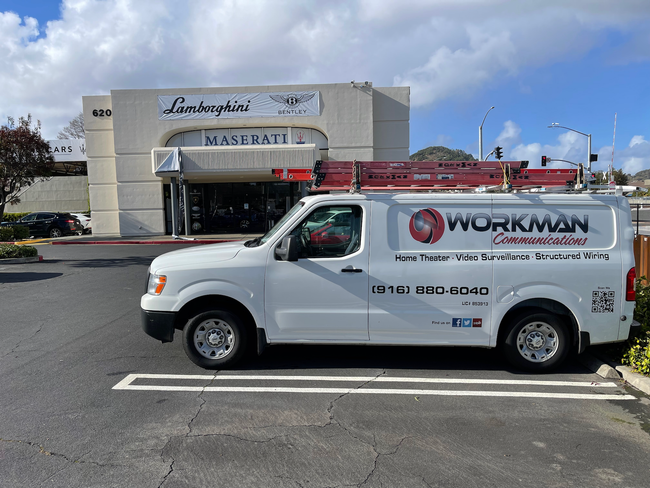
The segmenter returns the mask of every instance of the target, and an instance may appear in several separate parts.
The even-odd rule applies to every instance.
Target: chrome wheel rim
[[[528,361],[535,363],[541,363],[549,360],[556,354],[560,346],[560,340],[556,330],[546,322],[536,321],[528,324],[521,328],[517,336],[517,349],[521,355]]]
[[[225,321],[218,319],[208,319],[199,324],[195,330],[193,342],[196,349],[201,355],[208,359],[221,359],[229,355],[232,351],[236,341],[234,332],[230,325]]]
[[[61,237],[62,233],[59,229],[54,229],[50,231],[51,237],[57,238],[55,237]]]

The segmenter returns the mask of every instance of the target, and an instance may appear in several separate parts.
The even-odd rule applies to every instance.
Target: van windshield
[[[291,218],[295,214],[304,206],[304,202],[300,201],[293,207],[276,223],[274,227],[269,230],[264,236],[253,241],[249,241],[252,247],[262,244],[266,242],[274,236],[287,220]],[[253,244],[254,241],[258,241]]]

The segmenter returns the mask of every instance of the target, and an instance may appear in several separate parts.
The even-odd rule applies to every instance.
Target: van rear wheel
[[[504,353],[509,362],[518,368],[536,372],[544,372],[556,368],[565,360],[570,348],[568,330],[564,321],[556,315],[542,312],[532,313],[528,312],[515,318],[508,327],[503,345]]]
[[[225,310],[212,310],[201,312],[189,320],[183,330],[183,347],[190,360],[196,364],[206,369],[222,369],[233,366],[236,362],[240,360],[247,346],[247,340],[244,325],[237,315]]]

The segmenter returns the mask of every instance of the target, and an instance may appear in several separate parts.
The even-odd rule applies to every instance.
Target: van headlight
[[[155,295],[160,295],[162,292],[166,284],[167,278],[165,275],[160,275],[151,273],[149,276],[147,291],[148,294]]]

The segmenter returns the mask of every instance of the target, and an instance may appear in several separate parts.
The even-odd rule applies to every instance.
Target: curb
[[[645,393],[650,395],[650,378],[639,374],[635,372],[629,367],[620,365],[615,368],[621,375],[624,380],[631,385]]]
[[[39,256],[19,258],[0,259],[0,264],[21,264],[35,262],[39,262],[43,261],[43,256],[39,255]]]
[[[223,239],[225,240],[125,240],[103,241],[58,241],[49,243],[52,245],[136,245],[140,244],[151,245],[174,244],[190,244],[194,245],[199,244],[214,244],[228,242],[236,242],[236,240],[229,240]]]
[[[640,391],[650,395],[650,378],[635,372],[629,367],[621,365],[613,365],[603,359],[586,352],[577,357],[579,362],[593,372],[606,379],[614,379],[623,380]]]
[[[578,356],[578,359],[581,364],[600,376],[606,379],[620,379],[621,377],[619,373],[613,367],[594,356],[586,352]]]

